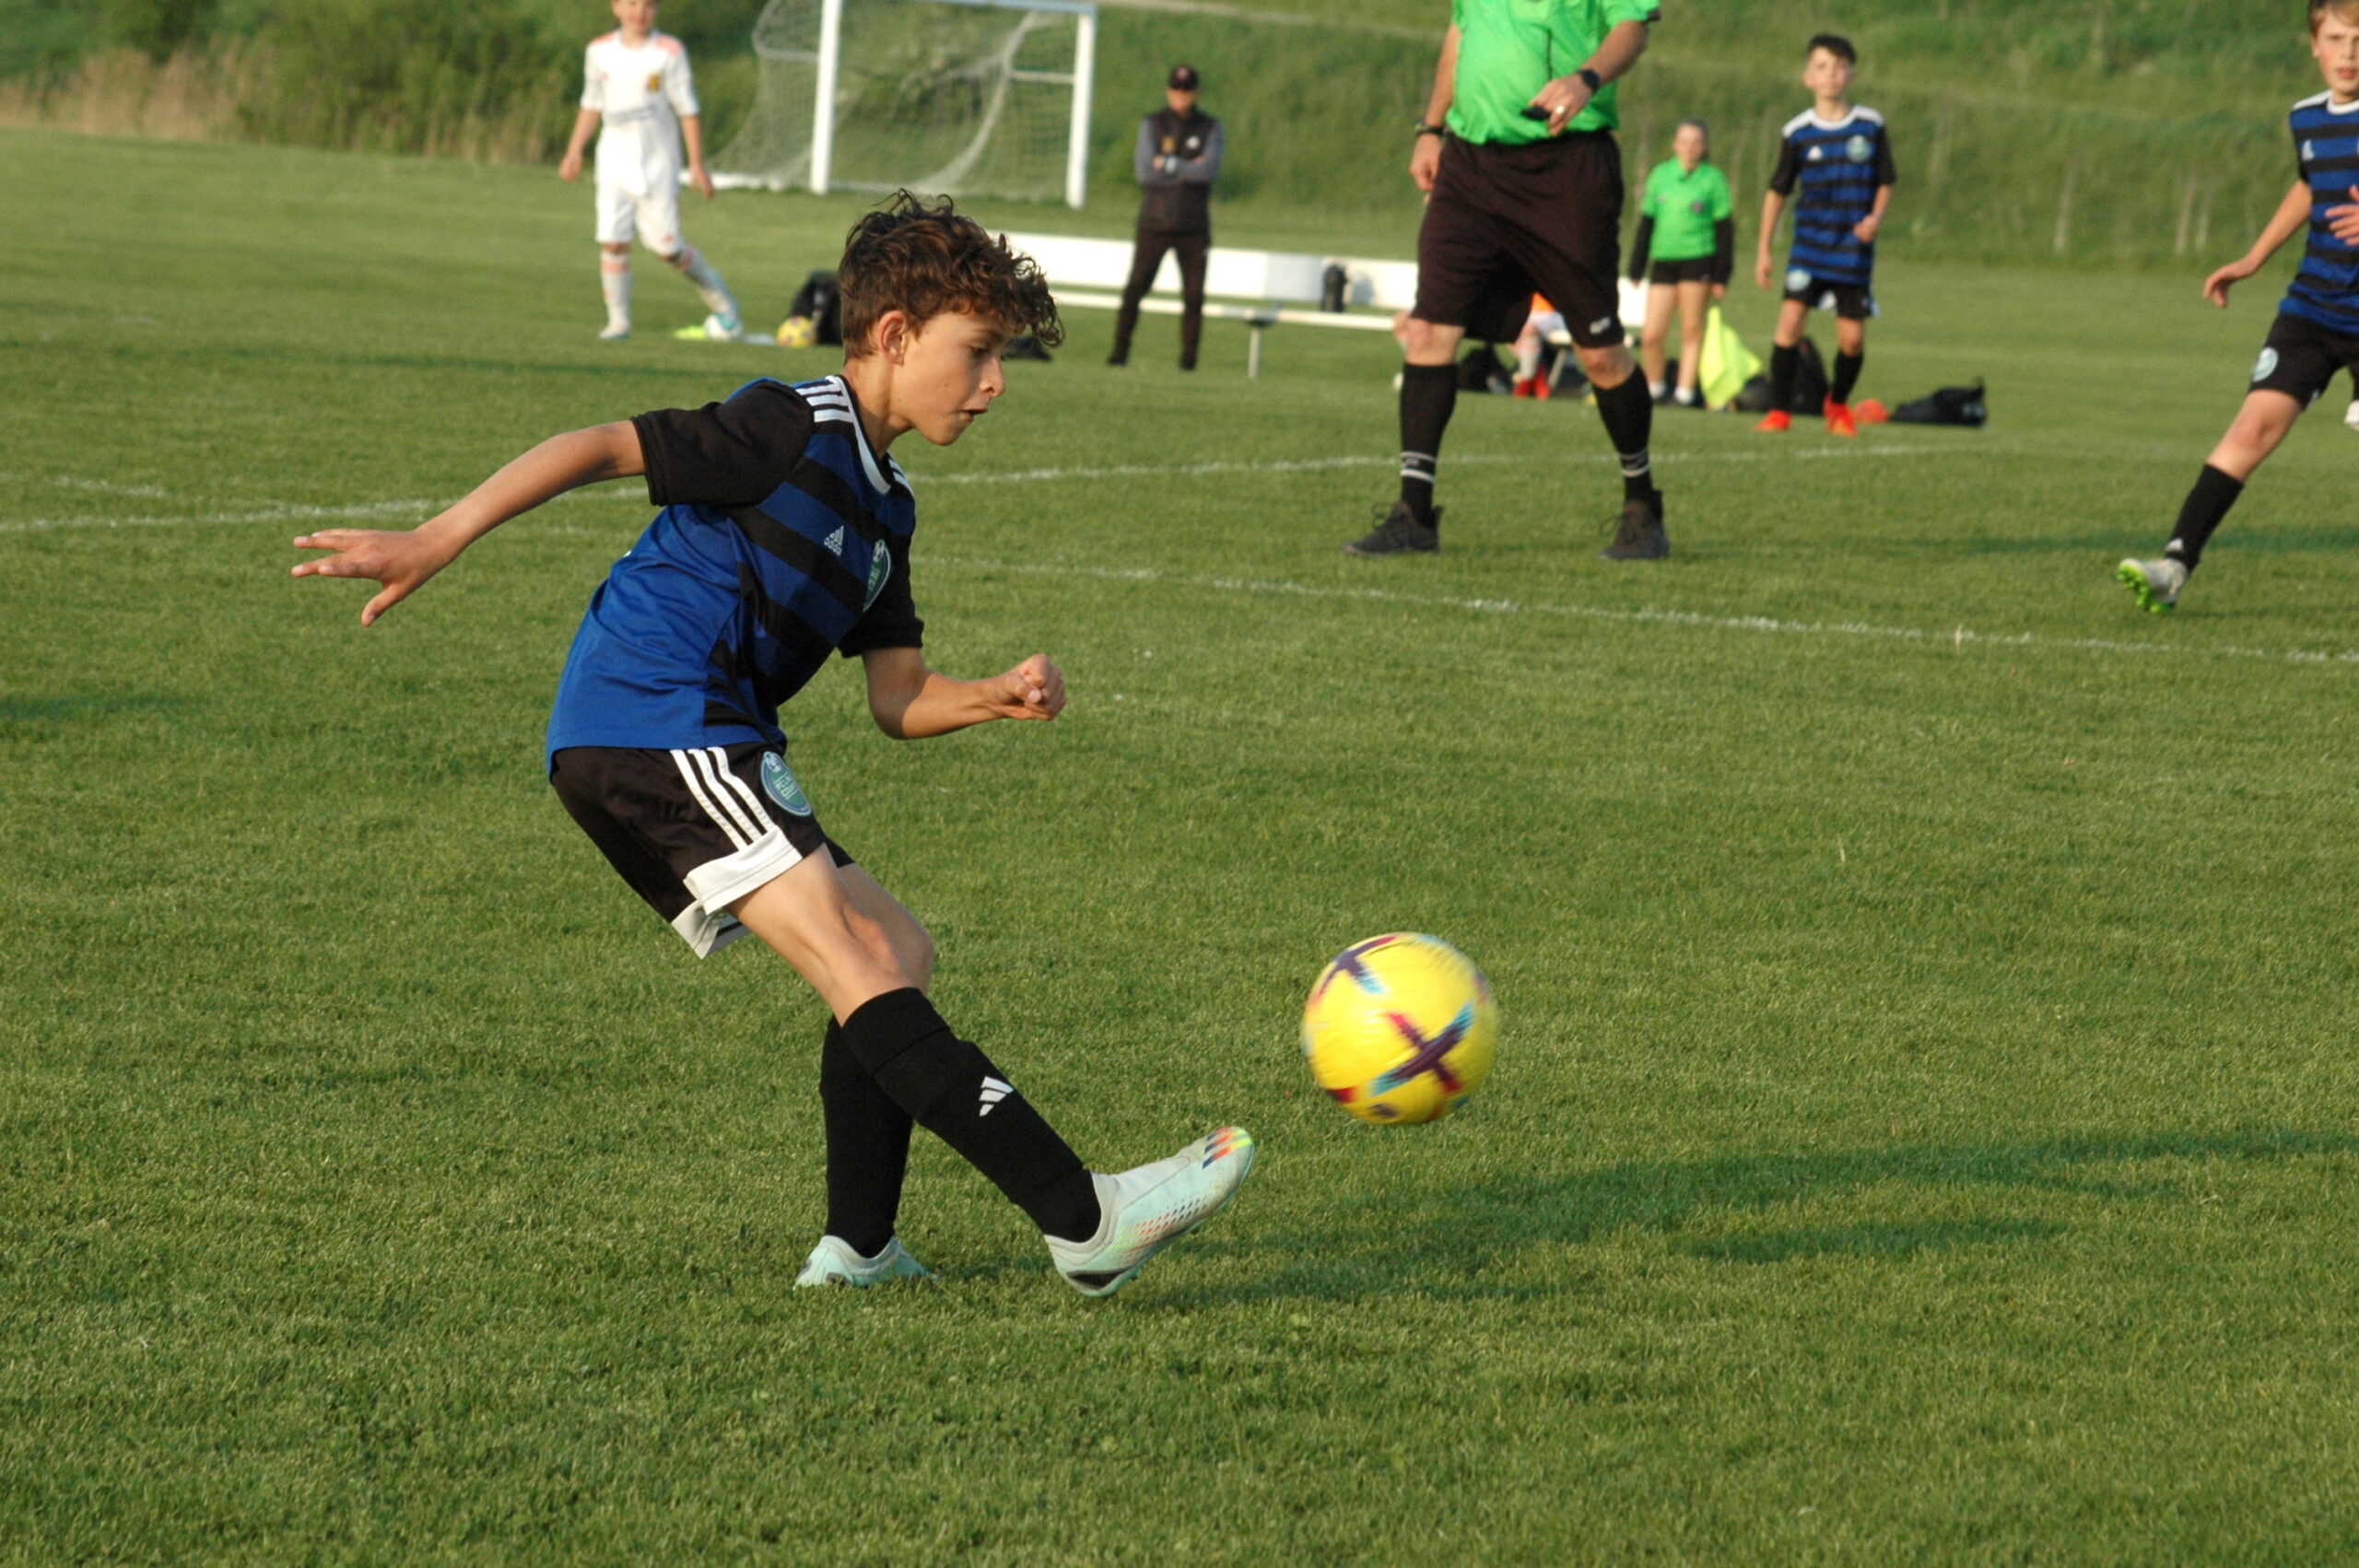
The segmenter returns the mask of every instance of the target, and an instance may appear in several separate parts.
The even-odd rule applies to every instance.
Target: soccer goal
[[[1097,9],[1087,0],[768,0],[752,37],[760,72],[752,115],[716,163],[715,182],[741,187],[880,192],[906,186],[921,193],[1064,201],[1076,209],[1084,204]]]

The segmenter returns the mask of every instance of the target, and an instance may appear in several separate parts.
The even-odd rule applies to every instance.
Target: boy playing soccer
[[[1770,369],[1772,408],[1755,428],[1766,432],[1786,432],[1807,315],[1813,307],[1835,310],[1837,352],[1825,412],[1830,435],[1858,435],[1848,400],[1862,368],[1865,321],[1875,312],[1872,288],[1875,242],[1888,208],[1895,175],[1883,115],[1847,101],[1858,58],[1852,43],[1838,35],[1820,34],[1807,45],[1802,83],[1813,93],[1813,108],[1787,123],[1778,162],[1765,196],[1755,275],[1761,288],[1772,287],[1772,242],[1787,197],[1801,187]]]
[[[369,625],[496,526],[575,486],[643,474],[658,515],[593,596],[560,680],[546,746],[551,781],[564,805],[627,883],[702,956],[750,930],[792,965],[828,1005],[819,1071],[827,1150],[827,1228],[796,1283],[863,1285],[927,1273],[898,1243],[895,1225],[913,1122],[940,1136],[1027,1211],[1064,1278],[1086,1295],[1112,1294],[1164,1246],[1219,1211],[1253,1164],[1253,1140],[1225,1127],[1168,1158],[1117,1176],[1092,1175],[991,1059],[955,1034],[928,1000],[933,943],[918,921],[825,834],[786,757],[777,712],[836,652],[862,658],[874,722],[896,739],[930,737],[995,719],[1053,720],[1066,702],[1062,673],[1043,655],[980,682],[952,681],[927,666],[909,579],[915,498],[887,448],[908,431],[948,446],[1005,391],[1001,354],[1019,333],[1061,342],[1057,310],[1037,266],[950,208],[902,193],[853,227],[838,272],[847,359],[842,374],[791,387],[763,379],[701,410],[667,410],[553,437],[514,460],[443,514],[408,533],[331,529],[295,541],[334,554],[296,566],[295,575],[371,579],[382,586],[361,613]]]
[[[705,200],[712,199],[715,188],[704,165],[699,111],[685,49],[677,40],[654,30],[658,0],[611,0],[619,29],[595,40],[586,48],[584,94],[558,176],[569,183],[580,178],[585,144],[596,131],[597,240],[601,250],[601,276],[608,319],[600,339],[616,341],[630,335],[630,244],[635,236],[692,282],[710,311],[703,335],[719,340],[735,339],[741,330],[737,306],[722,277],[680,233],[678,198],[682,140],[685,136],[689,178]]]
[[[2116,572],[2144,609],[2158,614],[2173,610],[2208,541],[2253,473],[2283,440],[2301,414],[2346,366],[2359,374],[2359,0],[2308,0],[2311,49],[2330,90],[2295,103],[2289,117],[2300,173],[2249,252],[2207,277],[2204,297],[2224,310],[2232,286],[2251,276],[2294,234],[2307,228],[2306,252],[2266,338],[2241,409],[2190,489],[2161,558],[2121,561]]]

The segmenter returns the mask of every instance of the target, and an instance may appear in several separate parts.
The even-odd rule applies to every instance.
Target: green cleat
[[[2117,567],[2117,579],[2130,589],[2140,607],[2156,615],[2171,613],[2189,573],[2180,561],[2167,557],[2146,561],[2125,559]]]

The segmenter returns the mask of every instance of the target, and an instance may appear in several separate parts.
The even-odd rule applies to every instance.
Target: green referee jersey
[[[1673,262],[1709,258],[1715,253],[1715,224],[1732,216],[1732,196],[1725,175],[1710,163],[1700,164],[1691,174],[1673,158],[1658,165],[1649,175],[1639,208],[1639,217],[1655,219],[1649,255],[1656,261]]]
[[[1661,17],[1657,0],[1453,0],[1452,19],[1461,37],[1447,126],[1463,140],[1479,143],[1523,144],[1548,139],[1547,123],[1522,118],[1521,111],[1547,82],[1575,72],[1587,63],[1612,28],[1625,22],[1653,22]],[[1566,127],[1574,131],[1610,130],[1617,125],[1615,84],[1608,82]]]

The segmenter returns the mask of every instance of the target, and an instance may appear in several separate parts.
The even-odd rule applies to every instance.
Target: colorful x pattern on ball
[[[1371,974],[1362,961],[1367,955],[1393,944],[1401,939],[1397,935],[1389,934],[1365,941],[1346,949],[1332,961],[1313,999],[1324,994],[1326,988],[1338,974],[1349,976],[1365,992],[1373,995],[1381,994],[1384,989],[1381,982]]]
[[[1423,1036],[1412,1021],[1399,1012],[1386,1012],[1385,1017],[1411,1046],[1412,1059],[1380,1075],[1371,1086],[1371,1094],[1379,1096],[1429,1071],[1438,1078],[1447,1092],[1454,1094],[1461,1092],[1461,1082],[1444,1059],[1461,1043],[1474,1019],[1474,1010],[1470,1006],[1462,1009],[1446,1027],[1430,1039]]]

